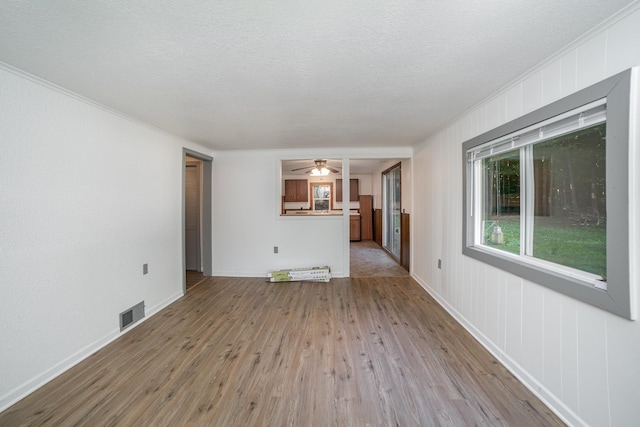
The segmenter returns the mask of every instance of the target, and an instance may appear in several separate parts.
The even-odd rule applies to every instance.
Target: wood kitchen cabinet
[[[350,216],[350,241],[360,241],[361,239],[361,232],[360,225],[361,219],[359,214],[353,214],[351,215]]]
[[[308,181],[305,179],[286,179],[285,182],[285,191],[284,202],[308,202]]]
[[[373,201],[371,195],[362,195],[359,197],[360,207],[361,229],[361,240],[373,240]]]
[[[359,201],[359,179],[350,179],[350,201]],[[336,202],[342,202],[343,200],[342,179],[336,179],[336,187],[335,191],[336,195]]]

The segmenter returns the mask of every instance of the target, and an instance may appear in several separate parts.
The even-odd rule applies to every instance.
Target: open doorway
[[[202,281],[207,276],[212,275],[211,208],[211,194],[212,158],[185,148],[183,152],[183,201],[182,205],[183,219],[183,270],[185,271],[183,283],[183,292],[187,292],[191,288]]]
[[[349,253],[350,277],[387,276],[405,276],[409,274],[409,266],[401,262],[402,257],[396,250],[397,255],[383,246],[383,239],[388,247],[391,242],[383,238],[383,212],[389,212],[385,207],[389,188],[385,184],[385,173],[395,166],[406,164],[406,171],[411,170],[407,159],[350,159],[349,166],[350,181],[357,181],[359,192],[358,197],[352,200],[351,209],[355,209],[356,217],[351,216],[350,226],[350,249]],[[397,186],[393,185],[395,199],[397,203],[395,213],[400,213],[400,182],[398,178]],[[408,235],[405,242],[400,243],[400,238],[405,236],[398,235],[393,243],[398,247],[402,247],[402,243],[406,243],[408,248]],[[360,236],[354,239],[354,226],[360,230]],[[400,223],[396,230],[399,234]],[[403,255],[408,256],[408,249]]]

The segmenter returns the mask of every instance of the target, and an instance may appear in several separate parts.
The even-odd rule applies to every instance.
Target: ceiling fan
[[[291,172],[305,169],[309,169],[305,173],[309,173],[315,176],[327,175],[331,172],[332,173],[339,173],[339,170],[327,165],[327,160],[323,160],[319,159],[320,160],[314,160],[315,166],[308,166],[291,170]]]

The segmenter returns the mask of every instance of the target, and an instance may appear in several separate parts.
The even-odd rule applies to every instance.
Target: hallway
[[[409,272],[403,268],[383,249],[373,241],[369,240],[368,241],[350,242],[350,277],[381,277],[404,276],[409,276]]]

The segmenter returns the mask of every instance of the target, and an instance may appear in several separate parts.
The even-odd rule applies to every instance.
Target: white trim
[[[118,338],[134,329],[145,322],[145,321],[183,296],[182,291],[171,296],[150,308],[145,317],[120,333],[119,326],[101,338],[93,342],[66,358],[62,360],[44,372],[34,377],[15,388],[0,398],[0,413],[17,402],[86,359]],[[114,315],[114,323],[117,324],[117,317]]]
[[[480,330],[469,321],[432,287],[413,274],[412,278],[450,314],[462,327],[512,374],[530,391],[538,398],[567,425],[587,427],[589,425],[559,399],[556,395],[539,382],[514,360],[501,348],[497,346]]]

